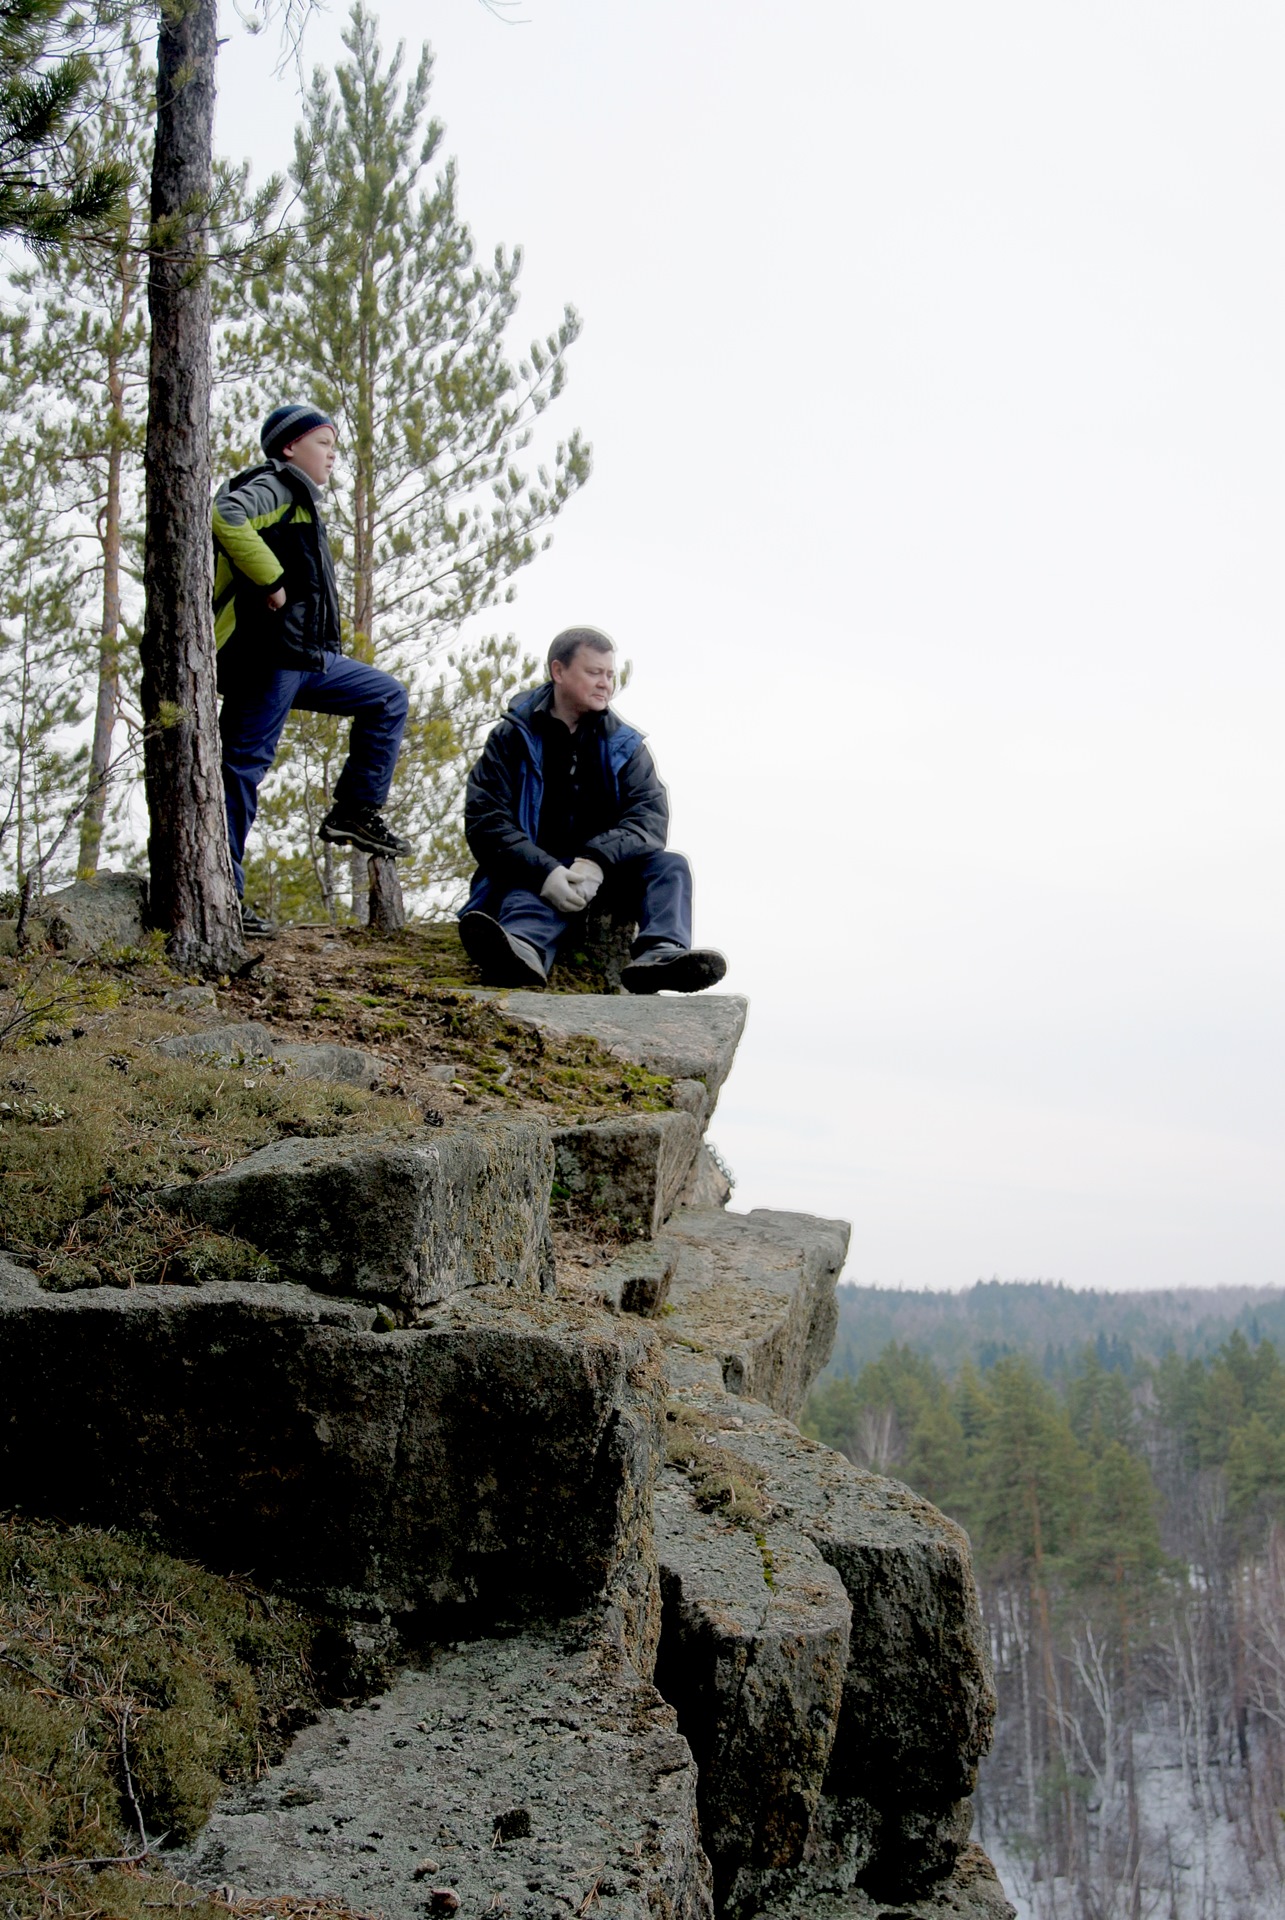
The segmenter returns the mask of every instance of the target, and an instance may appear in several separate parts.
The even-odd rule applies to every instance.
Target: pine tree
[[[95,80],[95,66],[86,43],[92,32],[92,21],[68,0],[0,0],[0,234],[14,235],[36,245],[53,244],[74,236],[98,232],[111,222],[128,185],[128,164],[120,160],[85,154],[71,139],[77,116],[88,104]]]

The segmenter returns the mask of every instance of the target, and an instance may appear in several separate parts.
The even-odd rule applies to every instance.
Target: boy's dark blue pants
[[[333,801],[346,810],[381,806],[389,792],[408,711],[408,695],[403,685],[387,673],[345,656],[333,655],[324,671],[275,670],[241,678],[225,693],[220,716],[223,774],[231,854],[238,895],[244,892],[243,856],[246,840],[256,814],[258,787],[270,768],[291,708],[352,716],[348,756],[334,788]]]
[[[692,918],[692,875],[687,859],[680,853],[665,850],[614,866],[607,874],[599,898],[608,901],[619,914],[637,921],[638,933],[632,947],[636,956],[659,945],[691,946]],[[536,892],[518,887],[507,892],[498,903],[488,899],[485,907],[511,935],[527,941],[539,954],[546,970],[553,964],[560,939],[580,916],[563,916]]]

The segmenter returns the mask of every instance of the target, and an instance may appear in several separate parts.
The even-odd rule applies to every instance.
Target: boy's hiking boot
[[[278,930],[277,926],[258,912],[254,907],[242,900],[240,908],[242,931],[246,937],[267,939],[276,937]]]
[[[503,926],[489,915],[476,911],[462,915],[459,924],[460,940],[466,952],[480,971],[484,985],[504,987],[544,987],[547,983],[547,977],[537,952],[528,942],[507,933]]]
[[[369,854],[396,858],[409,856],[412,851],[411,843],[393,832],[377,808],[346,808],[335,804],[321,822],[319,833],[321,840],[336,844],[347,844]]]
[[[621,981],[627,992],[635,995],[652,994],[664,990],[686,993],[696,992],[718,983],[724,976],[727,964],[723,955],[714,950],[686,949],[674,945],[651,948],[631,960],[622,970]]]

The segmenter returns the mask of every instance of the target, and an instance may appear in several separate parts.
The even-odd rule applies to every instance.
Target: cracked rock
[[[586,1216],[611,1225],[619,1232],[654,1237],[671,1214],[687,1178],[700,1143],[700,1129],[695,1119],[684,1111],[634,1115],[557,1129],[554,1133],[555,1176],[564,1195],[563,1203],[574,1216]]]
[[[900,1484],[857,1469],[844,1457],[812,1442],[758,1404],[715,1391],[689,1375],[670,1378],[675,1402],[708,1424],[719,1447],[756,1469],[777,1520],[802,1534],[840,1578],[852,1607],[852,1626],[839,1717],[804,1879],[817,1895],[859,1882],[890,1898],[910,1897],[949,1871],[967,1835],[977,1762],[989,1745],[996,1706],[967,1536],[932,1505]]]
[[[1016,1910],[1007,1899],[990,1860],[977,1844],[964,1845],[949,1875],[918,1897],[896,1899],[890,1907],[888,1898],[855,1888],[821,1895],[802,1887],[761,1907],[761,1920],[1016,1920]]]
[[[702,1837],[712,1863],[719,1914],[738,1916],[754,1912],[768,1873],[799,1862],[817,1808],[837,1726],[849,1646],[850,1606],[839,1576],[797,1531],[766,1520],[753,1530],[700,1511],[683,1474],[669,1467],[656,1493],[656,1526],[662,1597],[662,1630],[656,1683],[678,1709],[680,1725],[698,1762]]]

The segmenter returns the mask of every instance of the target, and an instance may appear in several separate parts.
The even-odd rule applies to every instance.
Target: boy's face
[[[336,454],[336,436],[332,426],[324,425],[314,429],[283,448],[281,457],[297,467],[319,486],[326,485],[334,465]]]

